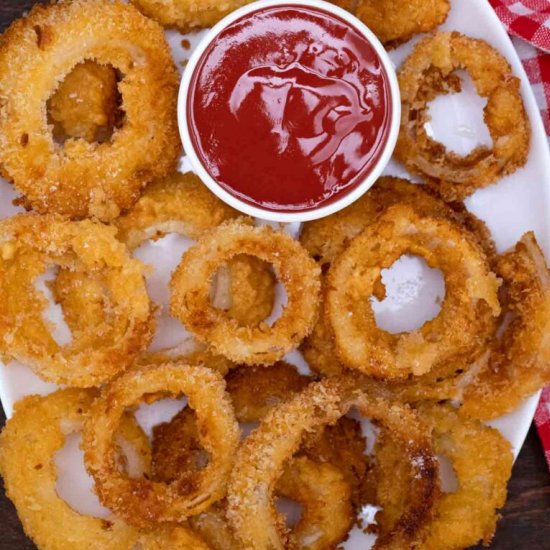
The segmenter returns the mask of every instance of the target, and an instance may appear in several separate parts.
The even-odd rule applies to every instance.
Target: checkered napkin
[[[550,0],[489,0],[497,14],[509,32],[513,37],[513,41],[531,84],[541,112],[546,132],[550,142]],[[544,450],[547,462],[550,469],[550,386],[543,390],[535,416],[535,421]]]

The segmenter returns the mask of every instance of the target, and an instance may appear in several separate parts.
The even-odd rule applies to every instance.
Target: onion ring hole
[[[487,103],[487,99],[478,95],[470,75],[465,71],[457,71],[453,74],[460,79],[460,90],[449,89],[449,93],[437,95],[428,105],[428,111],[430,118],[424,126],[428,135],[441,143],[449,150],[459,155],[466,156],[478,146],[484,146],[492,148],[493,142],[487,126],[484,121],[483,110]]]
[[[430,268],[423,258],[417,256],[403,255],[390,268],[382,270],[376,296],[369,297],[378,327],[393,334],[412,331],[419,328],[426,322],[431,320],[437,316],[441,309],[441,304],[445,296],[445,282],[442,272],[438,269]]]

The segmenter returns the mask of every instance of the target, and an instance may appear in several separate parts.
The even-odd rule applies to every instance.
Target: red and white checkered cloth
[[[550,143],[550,0],[489,0],[502,22],[513,37],[513,41],[524,66],[532,87],[541,112],[547,135]],[[535,421],[549,467],[550,469],[550,386],[543,391],[535,416]]]
[[[550,0],[489,0],[495,11],[508,30],[509,33],[526,41],[541,50],[550,53]]]

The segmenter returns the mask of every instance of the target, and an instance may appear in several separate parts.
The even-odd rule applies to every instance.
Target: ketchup
[[[368,40],[348,22],[320,9],[290,4],[261,9],[232,22],[213,40],[197,65],[191,82],[187,116],[194,148],[206,170],[229,193],[250,204],[274,211],[305,211],[330,203],[360,184],[380,157],[388,137],[391,115],[390,86],[387,75],[376,52]]]

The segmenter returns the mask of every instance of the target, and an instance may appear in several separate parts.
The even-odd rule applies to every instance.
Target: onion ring
[[[41,213],[58,213],[72,218],[95,217],[101,220],[111,220],[135,202],[144,186],[155,178],[167,175],[174,168],[181,151],[176,120],[178,75],[161,27],[144,17],[133,6],[107,0],[74,0],[76,1],[34,6],[27,16],[14,22],[3,35],[0,53],[0,162],[4,174],[24,195],[24,203]],[[68,140],[61,149],[55,144],[47,122],[46,103],[66,74],[87,58],[102,64],[110,64],[124,75],[119,86],[126,120],[108,144],[89,143],[81,139]]]
[[[0,351],[6,357],[15,359],[29,366],[42,378],[61,384],[82,387],[97,386],[109,380],[130,366],[142,350],[146,349],[152,337],[154,319],[143,277],[143,265],[130,257],[125,246],[114,238],[115,229],[86,220],[77,222],[66,221],[55,215],[44,216],[22,214],[0,222]],[[49,324],[41,317],[47,303],[42,293],[33,286],[35,281],[51,264],[89,276],[94,280],[98,276],[109,291],[108,316],[104,322],[90,330],[84,325],[73,333],[73,341],[62,347],[51,337]]]
[[[332,265],[328,275],[325,308],[325,315],[334,333],[337,353],[347,366],[381,378],[403,378],[410,374],[418,375],[426,373],[438,365],[459,357],[470,356],[483,347],[495,329],[495,318],[501,313],[497,293],[499,281],[489,268],[486,256],[475,240],[452,223],[442,219],[420,216],[409,206],[397,205],[392,207],[354,240]],[[439,315],[415,331],[394,335],[377,328],[370,304],[366,298],[372,294],[381,270],[392,265],[404,252],[422,256],[430,266],[440,268],[445,275],[446,293]]]
[[[4,479],[7,495],[13,501],[25,530],[38,546],[45,549],[98,547],[115,550],[131,550],[137,541],[140,533],[114,516],[107,519],[100,519],[78,513],[58,496],[56,488],[57,469],[54,461],[55,453],[63,447],[67,435],[81,429],[85,417],[96,394],[93,390],[66,389],[44,397],[35,396],[27,397],[16,404],[14,416],[7,423],[0,436],[0,473]],[[126,441],[137,459],[135,469],[147,471],[150,460],[148,441],[145,435],[130,416],[123,415],[118,431],[117,440],[121,442]],[[64,526],[62,530],[54,528],[60,525]]]
[[[518,407],[521,401],[550,383],[550,273],[543,254],[538,245],[534,234],[531,232],[524,235],[514,249],[501,257],[498,266],[498,274],[504,279],[506,294],[506,308],[514,317],[500,338],[495,341],[493,348],[484,365],[474,371],[474,376],[469,376],[467,384],[463,381],[459,388],[463,393],[456,398],[462,403],[461,414],[471,417],[486,420],[498,417]]]
[[[164,522],[179,522],[206,509],[225,495],[227,478],[233,464],[234,453],[239,442],[239,431],[223,380],[219,374],[207,368],[188,366],[181,364],[165,364],[138,368],[123,375],[106,387],[94,403],[83,433],[83,446],[86,468],[95,481],[97,493],[101,502],[112,509],[129,524],[145,528]],[[149,395],[155,398],[167,395],[176,397],[183,393],[187,395],[189,405],[196,413],[201,442],[210,456],[209,464],[196,475],[191,486],[184,477],[168,484],[151,481],[147,479],[130,479],[116,468],[112,438],[119,420],[125,409],[137,405],[143,396]]]
[[[182,261],[174,273],[170,284],[172,292],[170,306],[171,315],[179,319],[199,340],[208,344],[217,352],[238,363],[251,364],[269,364],[278,360],[295,347],[310,331],[316,319],[319,290],[319,270],[300,245],[288,235],[275,231],[267,226],[255,228],[240,222],[234,222],[221,225],[184,254]],[[288,296],[288,302],[282,314],[272,326],[242,327],[225,312],[217,310],[211,305],[209,295],[209,284],[219,265],[230,260],[238,254],[249,254],[272,264],[279,278],[285,285]]]
[[[387,48],[391,49],[408,40],[417,34],[430,32],[445,21],[450,10],[450,0],[359,0],[356,12],[357,17],[369,27]]]
[[[509,444],[497,430],[485,426],[478,421],[461,419],[451,407],[421,407],[421,418],[432,428],[436,452],[450,460],[457,479],[457,489],[451,493],[444,493],[434,507],[433,518],[424,528],[419,547],[436,550],[463,548],[470,547],[481,541],[488,545],[495,530],[498,515],[497,510],[504,505],[506,498],[506,485],[511,473],[513,459]],[[410,464],[402,458],[401,453],[387,433],[382,432],[375,446],[377,461],[371,475],[376,486],[377,502],[382,508],[375,518],[381,534],[392,530],[395,518],[400,516],[405,499],[399,479],[410,470]]]
[[[327,271],[334,259],[344,251],[352,240],[371,224],[390,207],[396,204],[407,204],[422,216],[430,216],[452,221],[463,230],[472,234],[484,250],[492,266],[495,264],[497,254],[495,245],[485,224],[466,210],[462,202],[446,203],[425,186],[414,184],[400,178],[382,177],[368,192],[351,205],[337,213],[325,218],[305,223],[299,241],[321,266],[323,271]],[[334,336],[325,318],[323,304],[321,304],[321,311],[317,322],[310,336],[305,339],[300,348],[310,367],[319,373],[330,376],[341,374],[343,369],[334,347]],[[457,368],[464,369],[469,364],[467,360]]]
[[[395,151],[396,158],[404,163],[408,170],[421,176],[447,200],[462,199],[480,188],[491,184],[525,164],[529,151],[530,127],[521,96],[519,78],[513,76],[511,67],[501,54],[484,41],[471,38],[454,32],[437,34],[420,41],[399,71],[399,79],[402,102],[401,129]],[[465,157],[446,150],[444,146],[430,137],[424,127],[429,118],[427,103],[440,93],[452,93],[460,90],[460,78],[453,73],[462,69],[468,71],[480,96],[488,99],[484,112],[484,118],[493,141],[493,147],[478,146]]]
[[[116,71],[111,66],[101,65],[91,61],[86,61],[77,65],[66,77],[48,103],[48,113],[54,125],[53,134],[57,141],[62,142],[69,138],[81,138],[89,142],[106,142],[110,128],[114,129],[117,123],[118,99],[117,78]]]
[[[359,391],[350,391],[354,384],[353,380],[332,378],[310,385],[307,389],[268,413],[261,425],[244,442],[238,451],[228,490],[228,519],[243,548],[251,549],[284,548],[288,540],[288,533],[274,508],[272,492],[286,462],[299,448],[304,434],[335,422],[353,407],[358,407],[361,414],[373,417],[387,427],[403,445],[402,453],[413,466],[414,472],[410,480],[412,497],[409,510],[404,512],[397,527],[389,535],[378,540],[375,548],[404,548],[414,538],[428,517],[437,491],[437,465],[425,427],[411,410],[402,405],[392,404],[377,397],[371,397]]]

